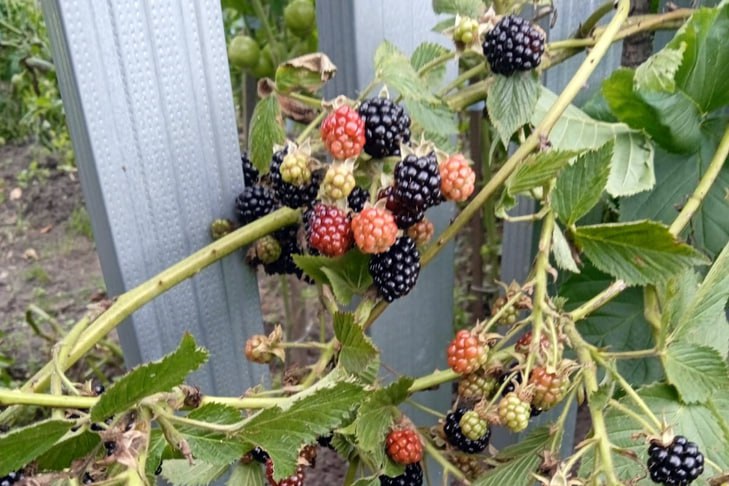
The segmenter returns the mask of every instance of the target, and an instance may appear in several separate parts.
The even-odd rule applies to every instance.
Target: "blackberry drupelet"
[[[247,152],[243,152],[241,156],[242,169],[244,178],[244,182],[245,186],[251,186],[258,183],[260,175],[259,172],[248,157]]]
[[[347,199],[349,208],[356,213],[361,212],[368,201],[370,196],[369,191],[361,187],[356,186],[350,193]]]
[[[410,119],[402,105],[398,104],[387,98],[375,97],[366,100],[360,105],[358,112],[365,123],[365,140],[364,151],[376,159],[400,154],[400,144],[410,142]]]
[[[649,458],[647,464],[651,479],[655,483],[667,486],[686,486],[698,478],[704,472],[704,457],[695,443],[688,441],[684,436],[675,436],[670,445],[664,446],[656,442],[651,442],[648,450]]]
[[[446,417],[443,429],[449,443],[460,450],[467,453],[472,454],[481,452],[487,448],[490,436],[490,429],[487,428],[485,433],[479,440],[471,440],[464,435],[460,425],[461,418],[470,409],[464,408],[460,408],[450,413]]]
[[[413,240],[406,235],[397,239],[394,245],[387,251],[372,256],[369,265],[369,270],[379,294],[389,303],[408,294],[416,284],[420,269],[420,255]]]
[[[320,184],[323,177],[323,172],[319,170],[312,172],[310,182],[300,187],[283,181],[280,170],[280,168],[288,149],[284,148],[273,155],[270,167],[269,177],[276,196],[279,202],[284,205],[292,208],[309,207],[316,198],[318,193]]]
[[[423,483],[423,472],[420,463],[415,463],[407,466],[404,473],[400,476],[392,477],[382,475],[379,477],[381,486],[421,486]]]
[[[254,186],[245,187],[235,200],[235,210],[237,218],[242,225],[246,225],[268,214],[276,209],[277,205],[274,198],[274,194],[266,188],[260,185],[252,185]]]
[[[493,73],[509,76],[518,71],[528,71],[534,69],[540,64],[545,45],[545,36],[542,30],[535,27],[528,21],[518,16],[510,15],[500,20],[486,35],[482,48]]]
[[[401,204],[413,212],[422,211],[441,202],[442,198],[441,191],[441,176],[435,152],[431,152],[422,157],[412,154],[408,155],[396,165],[394,173],[395,181],[395,187],[393,194]]]

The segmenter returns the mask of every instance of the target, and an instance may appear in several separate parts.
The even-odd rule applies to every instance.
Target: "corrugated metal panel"
[[[111,296],[126,291],[209,242],[208,224],[216,217],[232,216],[232,201],[242,187],[238,141],[219,0],[106,0],[43,0],[43,4],[86,201],[90,213],[107,286]],[[240,354],[246,334],[260,329],[260,314],[256,282],[235,254],[145,306],[119,329],[128,365],[154,359],[175,348],[183,332],[189,329],[212,354],[210,363],[192,379],[210,393],[236,394],[260,380],[260,372],[247,364]]]

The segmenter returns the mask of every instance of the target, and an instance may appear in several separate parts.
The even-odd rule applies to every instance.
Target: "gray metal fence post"
[[[115,296],[152,276],[164,268],[209,242],[209,223],[216,217],[232,217],[232,201],[242,187],[239,149],[219,0],[42,0],[83,189],[109,294]],[[238,253],[207,269],[141,309],[118,330],[128,365],[154,359],[175,348],[183,332],[189,330],[211,353],[210,363],[191,379],[206,392],[235,395],[259,381],[261,367],[250,366],[240,353],[247,334],[260,330],[261,322],[256,281]]]

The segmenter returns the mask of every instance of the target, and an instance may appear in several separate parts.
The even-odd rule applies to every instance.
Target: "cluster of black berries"
[[[687,486],[701,475],[704,470],[704,457],[695,443],[688,441],[684,436],[675,436],[669,445],[665,446],[655,441],[650,444],[648,451],[649,457],[647,464],[651,480],[655,483],[667,486]]]
[[[396,477],[392,477],[381,475],[379,478],[381,486],[421,486],[423,483],[423,471],[420,463],[414,463],[406,466],[404,473]]]
[[[447,414],[443,428],[446,437],[449,443],[461,451],[470,454],[478,453],[483,451],[488,447],[490,435],[490,429],[486,428],[484,434],[475,440],[469,438],[464,434],[460,423],[465,413],[470,410],[464,407]]]
[[[502,18],[486,35],[482,47],[491,69],[493,73],[509,76],[518,71],[528,71],[537,67],[540,63],[545,47],[545,35],[543,31],[526,20],[518,16],[510,15]]]
[[[0,486],[10,486],[24,479],[24,473],[22,469],[21,470],[10,472],[6,476],[0,477]]]

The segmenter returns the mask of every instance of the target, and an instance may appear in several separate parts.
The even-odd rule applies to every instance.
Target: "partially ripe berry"
[[[534,388],[532,400],[532,406],[542,410],[547,410],[553,407],[563,399],[569,385],[569,381],[566,377],[556,373],[549,373],[544,367],[537,367],[531,371],[530,375],[529,382]]]
[[[512,392],[504,396],[499,403],[498,410],[498,414],[502,424],[507,427],[513,432],[519,432],[527,428],[531,412],[531,408],[530,404],[520,399],[516,392]]]
[[[261,263],[265,264],[269,264],[274,262],[280,258],[282,251],[280,243],[271,235],[266,235],[255,242],[255,250],[256,256]]]
[[[490,436],[490,429],[487,427],[483,436],[476,440],[470,439],[463,434],[460,423],[463,416],[468,412],[468,408],[460,408],[446,415],[443,430],[448,442],[458,449],[469,454],[473,454],[481,452],[487,448]]]
[[[357,247],[364,253],[374,254],[386,252],[396,242],[398,229],[393,216],[390,212],[384,209],[376,207],[369,207],[354,216],[351,225]]]
[[[439,168],[441,180],[441,193],[446,199],[458,202],[464,201],[470,197],[474,190],[475,186],[475,174],[468,160],[461,154],[454,154],[439,164]]]
[[[315,249],[325,256],[334,257],[342,255],[351,248],[353,241],[352,231],[349,216],[342,210],[334,206],[330,206],[322,204],[317,204],[306,216],[306,228],[308,243],[310,247]]]
[[[233,229],[233,224],[230,220],[224,219],[215,219],[211,224],[211,236],[213,240],[217,240],[221,238],[230,233]]]
[[[477,412],[473,410],[466,411],[461,418],[459,424],[464,436],[471,440],[479,440],[488,430],[488,424],[485,420],[481,418]]]
[[[407,235],[414,240],[417,246],[421,246],[430,241],[434,233],[434,224],[429,220],[424,218],[407,229]]]
[[[311,181],[312,174],[309,165],[309,159],[305,154],[298,152],[288,153],[284,158],[279,170],[283,181],[298,187],[303,186]]]
[[[397,429],[389,432],[386,439],[386,449],[387,453],[392,460],[397,463],[406,465],[416,463],[422,460],[423,447],[417,432],[412,429]]]
[[[272,460],[268,459],[266,463],[266,477],[270,486],[303,486],[304,482],[304,465],[298,465],[296,471],[293,475],[278,481],[274,481],[274,469]]]
[[[364,121],[360,116],[357,111],[347,105],[342,105],[335,110],[326,117],[321,126],[321,136],[327,149],[335,159],[343,160],[359,156],[365,143]]]
[[[497,380],[493,377],[486,374],[483,370],[480,369],[475,372],[462,376],[458,384],[458,396],[465,399],[474,399],[479,400],[490,397],[497,385]]]
[[[355,187],[356,183],[353,172],[353,165],[350,161],[349,163],[335,163],[330,166],[325,174],[320,190],[322,197],[334,201],[347,198]]]
[[[456,373],[463,374],[473,373],[485,363],[488,357],[486,347],[478,335],[472,333],[468,330],[460,330],[456,335],[447,348],[447,358],[448,364]]]

